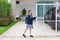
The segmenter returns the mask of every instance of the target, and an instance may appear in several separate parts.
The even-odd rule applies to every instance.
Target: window
[[[16,0],[16,4],[19,4],[21,2],[17,1]]]

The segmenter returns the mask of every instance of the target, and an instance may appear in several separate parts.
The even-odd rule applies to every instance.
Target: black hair
[[[28,10],[29,13],[31,10]]]

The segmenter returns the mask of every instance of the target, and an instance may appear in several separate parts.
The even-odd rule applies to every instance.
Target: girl
[[[23,35],[23,37],[27,37],[26,36],[25,34],[28,29],[30,30],[30,36],[31,37],[33,37],[33,35],[31,35],[32,34],[31,31],[33,28],[33,20],[37,19],[35,18],[37,17],[32,17],[32,10],[28,10],[28,14],[26,18],[25,17],[25,22],[27,25]]]

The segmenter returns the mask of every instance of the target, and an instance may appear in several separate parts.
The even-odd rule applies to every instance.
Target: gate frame
[[[39,4],[41,3],[36,4],[36,24],[38,24],[38,20],[37,9],[38,4],[39,5],[44,5],[42,6],[47,5],[56,5],[56,20],[55,18],[56,23],[55,27],[56,29],[55,29],[57,33],[57,11],[57,10],[60,4],[60,3],[56,2],[57,3],[51,3],[45,4],[47,3],[43,3]],[[44,13],[43,15],[43,23],[44,21]],[[44,27],[44,22],[43,25]]]

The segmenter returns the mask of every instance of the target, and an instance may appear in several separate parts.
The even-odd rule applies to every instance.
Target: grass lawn
[[[2,34],[10,28],[18,22],[16,21],[13,22],[7,26],[0,26],[0,36]]]

